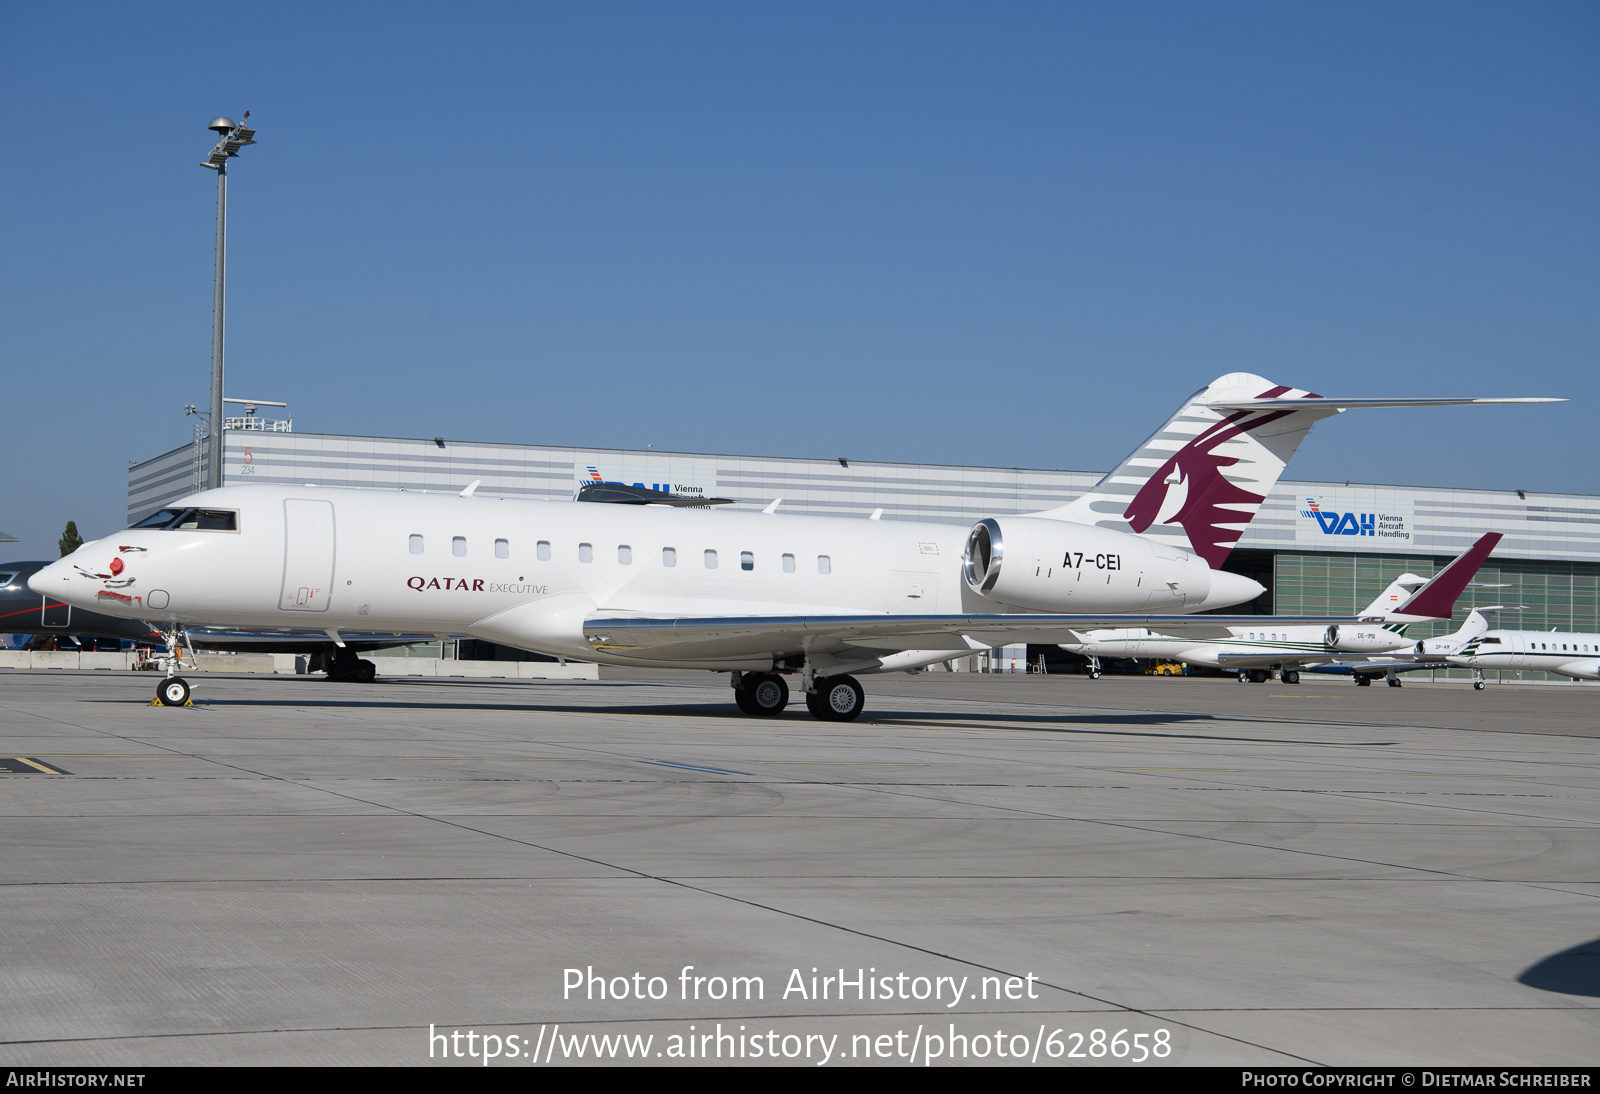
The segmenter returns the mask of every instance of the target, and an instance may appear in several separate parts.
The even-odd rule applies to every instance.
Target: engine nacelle
[[[1324,645],[1326,650],[1369,653],[1391,651],[1401,647],[1402,640],[1375,624],[1365,623],[1358,626],[1350,625],[1328,625],[1324,634]],[[1423,649],[1423,643],[1417,642],[1414,648],[1420,654]]]
[[[968,537],[964,559],[964,577],[970,589],[991,601],[1032,611],[1081,613],[1131,611],[1169,613],[1193,610],[1212,594],[1214,576],[1246,583],[1251,589],[1240,600],[1251,599],[1262,587],[1232,574],[1214,574],[1203,560],[1187,551],[1124,532],[1038,517],[1004,517],[979,520]]]

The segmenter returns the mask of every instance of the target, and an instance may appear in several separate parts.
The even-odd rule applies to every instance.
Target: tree
[[[58,541],[61,557],[65,557],[73,552],[85,542],[76,529],[75,522],[69,521],[66,525],[64,532]]]

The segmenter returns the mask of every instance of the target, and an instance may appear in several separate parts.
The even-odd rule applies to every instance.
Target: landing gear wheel
[[[735,688],[734,693],[734,699],[740,711],[748,715],[757,715],[757,711],[749,691],[744,688]]]
[[[1281,679],[1283,683],[1293,685],[1299,684],[1299,675],[1297,671],[1288,671],[1281,674]]]
[[[1246,683],[1249,675],[1246,671],[1242,670],[1236,673],[1236,682],[1241,683]]]
[[[864,705],[864,692],[858,682],[848,675],[839,675],[818,680],[815,685],[816,692],[807,696],[808,710],[821,721],[851,721],[858,717]]]
[[[1101,678],[1102,672],[1097,669],[1091,669],[1088,674],[1090,679],[1097,680]]]
[[[1373,679],[1369,676],[1363,675],[1358,675],[1355,682],[1357,686],[1367,687],[1371,685]]]
[[[1402,686],[1402,682],[1396,677],[1391,676],[1387,680],[1387,685],[1390,687],[1397,688]]]
[[[169,677],[158,686],[157,697],[162,705],[171,706],[184,706],[190,699],[191,689],[189,684],[183,679],[179,677]]]
[[[776,716],[782,712],[789,700],[789,690],[786,682],[781,676],[774,674],[758,674],[744,678],[745,686],[739,690],[742,700],[736,697],[741,709],[750,714],[760,716]]]
[[[364,683],[370,683],[374,681],[376,676],[376,667],[374,663],[369,660],[363,659],[359,661],[355,675],[356,681]]]
[[[1474,690],[1484,690],[1486,686],[1485,682],[1481,680],[1478,680],[1473,683]]]
[[[1266,683],[1270,677],[1270,673],[1266,670],[1258,669],[1250,670],[1250,679],[1252,683]]]

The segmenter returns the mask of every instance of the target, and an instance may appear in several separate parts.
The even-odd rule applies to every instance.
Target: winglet
[[[475,479],[458,495],[463,498],[472,497],[478,487],[481,483],[482,479]]]
[[[1431,620],[1448,620],[1452,616],[1456,600],[1484,562],[1503,537],[1501,533],[1487,533],[1471,547],[1386,617],[1389,622],[1407,622]]]

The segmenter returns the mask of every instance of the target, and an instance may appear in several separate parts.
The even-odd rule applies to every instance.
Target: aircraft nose
[[[42,568],[33,574],[28,580],[28,586],[31,591],[43,595],[53,595],[59,600],[62,583],[68,571],[64,563],[58,561]]]

